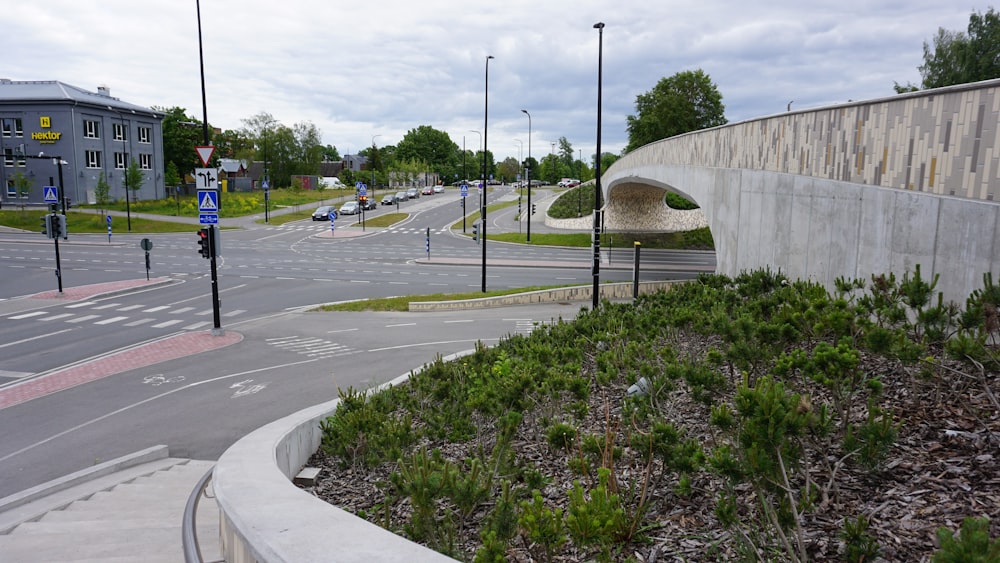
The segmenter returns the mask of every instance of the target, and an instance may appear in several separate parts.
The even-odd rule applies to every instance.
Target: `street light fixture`
[[[487,186],[486,182],[487,174],[487,146],[488,134],[487,130],[488,122],[488,76],[489,60],[495,58],[491,55],[487,55],[486,59],[485,70],[484,107],[483,153],[482,192],[480,234],[482,246],[481,287],[482,292],[486,293],[486,245],[487,241],[486,234],[486,192]]]
[[[602,97],[602,69],[603,47],[603,30],[606,25],[602,22],[594,24],[593,28],[598,29],[599,36],[597,106],[596,155],[595,162],[595,192],[593,246],[593,262],[592,271],[593,277],[592,300],[592,309],[596,310],[599,305],[600,235],[601,223],[600,219],[601,197],[602,193],[600,180],[601,174],[601,119]]]
[[[528,141],[528,165],[526,166],[527,190],[527,205],[528,209],[527,222],[527,242],[530,243],[530,239],[531,229],[530,230],[532,208],[531,197],[530,165],[531,155],[531,128],[531,114],[525,109],[521,109],[522,113],[526,114],[529,122]]]

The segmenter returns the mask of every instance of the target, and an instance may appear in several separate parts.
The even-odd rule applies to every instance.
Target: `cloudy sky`
[[[971,12],[988,10],[985,0],[950,1],[932,0],[684,0],[472,0],[200,0],[209,123],[224,129],[240,129],[246,118],[265,111],[287,126],[309,121],[319,128],[325,142],[348,154],[372,144],[396,144],[408,130],[425,124],[448,133],[459,146],[477,149],[484,124],[484,88],[487,54],[496,57],[489,62],[488,148],[499,158],[528,153],[528,109],[532,118],[532,156],[542,157],[562,135],[588,159],[596,147],[598,33],[592,24],[603,21],[603,151],[618,152],[627,144],[626,116],[634,112],[635,96],[649,90],[662,78],[684,70],[704,69],[721,91],[729,122],[782,113],[791,99],[793,110],[891,95],[893,82],[918,84],[923,42],[932,40],[939,28],[965,31]],[[5,2],[0,45],[3,61],[0,77],[15,80],[56,80],[93,91],[106,84],[115,98],[149,107],[181,107],[200,119],[202,114],[196,0],[13,0]]]

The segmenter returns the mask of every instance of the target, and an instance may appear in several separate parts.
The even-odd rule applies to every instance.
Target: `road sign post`
[[[110,245],[112,234],[112,217],[109,213],[106,218],[107,230],[108,238],[108,242]]]
[[[153,246],[153,244],[151,240],[147,238],[143,238],[140,242],[140,246],[145,252],[145,263],[147,280],[148,282],[150,278],[149,274],[150,268],[150,251]]]
[[[331,236],[335,236],[335,220],[337,216],[335,210],[331,209],[329,212],[328,216],[330,223]]]

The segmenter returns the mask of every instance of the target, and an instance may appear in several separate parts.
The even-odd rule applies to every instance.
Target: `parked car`
[[[398,194],[386,194],[381,201],[381,205],[395,205],[398,198]]]
[[[434,191],[432,186],[425,186],[421,191],[422,196],[423,195],[433,195]]]
[[[565,184],[565,187],[569,188],[573,188],[578,186],[581,184],[579,180],[571,180]]]
[[[406,193],[408,199],[414,199],[419,198],[420,194],[419,190],[417,188],[413,187],[414,188],[409,188]]]
[[[444,191],[444,186],[442,185],[435,185],[433,188],[433,193],[443,193]]]
[[[408,193],[404,191],[400,191],[395,194],[395,197],[397,201],[405,201],[409,199]]]
[[[322,221],[330,219],[330,214],[332,211],[336,217],[335,206],[321,206],[316,209],[312,215],[312,221]]]
[[[360,199],[360,205],[362,209],[367,210],[372,210],[377,209],[378,203],[372,198],[366,196]]]
[[[341,215],[351,215],[358,214],[360,210],[358,203],[354,201],[345,202],[340,208],[338,213]]]

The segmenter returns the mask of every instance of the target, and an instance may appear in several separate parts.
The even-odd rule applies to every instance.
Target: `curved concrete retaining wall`
[[[405,561],[409,563],[455,563],[452,559],[405,539],[329,504],[294,486],[291,480],[319,446],[321,435],[319,423],[336,411],[338,399],[296,413],[260,428],[237,442],[222,455],[214,469],[214,489],[220,512],[223,551],[226,563],[299,563],[306,562],[369,563],[373,561]],[[404,375],[386,385],[392,385],[407,380],[409,375]]]

